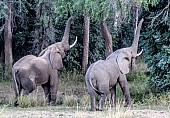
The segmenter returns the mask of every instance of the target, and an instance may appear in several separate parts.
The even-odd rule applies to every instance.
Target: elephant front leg
[[[116,85],[112,87],[110,91],[111,93],[110,99],[110,103],[111,107],[117,106],[116,105]]]
[[[122,74],[119,78],[119,83],[125,97],[125,107],[129,106],[131,104],[131,100],[130,95],[128,84],[126,77],[126,75]]]
[[[56,87],[57,89],[57,85],[54,85],[50,87],[50,92],[51,96],[50,105],[55,105],[56,101],[57,91]]]
[[[50,90],[50,86],[49,88],[50,84],[49,83],[45,83],[47,84],[42,85],[42,87],[44,91],[45,96],[48,106],[50,103],[51,99]]]
[[[51,97],[50,101],[50,105],[55,105],[56,101],[58,86],[58,73],[57,75],[58,71],[54,70],[52,70],[52,73],[51,73],[49,81],[50,85],[50,99]]]

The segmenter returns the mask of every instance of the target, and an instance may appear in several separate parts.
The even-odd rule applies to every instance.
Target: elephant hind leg
[[[109,84],[107,83],[103,83],[99,85],[100,96],[99,105],[99,110],[102,111],[103,109],[104,103],[106,98],[106,94],[107,96],[110,92],[109,88]]]
[[[96,100],[94,91],[90,93],[89,92],[91,103],[91,109],[89,110],[94,111],[96,110]]]
[[[17,83],[18,87],[18,93],[17,91],[15,86],[16,86],[13,82],[13,86],[15,93],[15,98],[14,105],[15,107],[19,106],[18,99],[18,98],[20,95],[22,88],[20,84],[21,83]]]
[[[18,87],[18,92],[20,93],[15,92],[15,98],[14,105],[15,107],[19,106],[18,99],[18,98],[20,95],[22,89],[20,88],[22,87]]]
[[[105,94],[101,94],[100,96],[99,105],[99,111],[102,111],[103,109],[104,104],[106,96]]]
[[[34,90],[35,90],[36,86],[35,83],[32,83],[34,82],[29,79],[22,79],[21,77],[21,85],[24,91],[24,93],[22,94],[27,95],[30,93]]]

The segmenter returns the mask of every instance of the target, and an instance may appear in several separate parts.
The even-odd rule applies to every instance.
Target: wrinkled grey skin
[[[40,53],[38,57],[37,57],[33,55],[29,55],[25,56],[20,59],[13,65],[12,70],[12,74],[16,99],[14,103],[14,106],[18,106],[18,97],[20,94],[22,89],[24,95],[27,95],[33,91],[36,87],[37,86],[42,86],[43,90],[44,90],[45,96],[47,99],[48,104],[54,105],[55,104],[58,87],[58,72],[57,70],[63,67],[62,58],[66,57],[65,56],[65,52],[70,48],[68,41],[69,37],[70,27],[71,22],[73,19],[73,17],[70,17],[67,22],[64,34],[62,41],[51,45],[45,49]],[[72,44],[71,48],[73,46]]]
[[[143,20],[142,18],[134,34],[134,39],[133,43],[131,47],[124,48],[117,50],[107,57],[106,60],[100,60],[92,64],[88,69],[85,76],[88,93],[89,93],[91,101],[91,111],[97,110],[95,109],[96,105],[95,101],[96,93],[100,96],[99,105],[97,109],[98,110],[102,110],[103,108],[103,106],[106,96],[110,94],[111,92],[110,102],[111,106],[114,106],[116,103],[116,84],[119,83],[125,97],[125,106],[127,106],[131,104],[131,99],[128,84],[126,77],[126,74],[129,72],[130,68],[134,69],[136,57],[140,55],[137,54],[138,40],[139,42],[140,31]]]

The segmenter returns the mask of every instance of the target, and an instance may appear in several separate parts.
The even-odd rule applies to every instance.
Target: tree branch
[[[168,0],[168,5],[163,9],[162,9],[160,13],[154,17],[153,18],[151,22],[150,28],[151,27],[153,27],[153,25],[157,18],[161,15],[162,15],[165,10],[167,10],[166,13],[167,13],[161,22],[161,23],[165,21],[168,15],[168,11],[170,4],[170,0]]]

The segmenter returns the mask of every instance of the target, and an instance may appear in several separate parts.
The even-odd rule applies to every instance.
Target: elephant
[[[141,19],[135,31],[134,35],[134,39],[132,45],[129,47],[119,49],[110,54],[105,60],[99,60],[90,65],[87,70],[85,76],[87,91],[90,96],[91,106],[91,111],[99,110],[103,110],[103,106],[105,101],[106,95],[107,97],[110,93],[111,94],[110,99],[110,103],[112,107],[115,105],[116,105],[116,84],[119,83],[125,98],[125,107],[129,106],[131,103],[131,99],[128,84],[126,77],[126,74],[130,72],[128,71],[133,68],[134,70],[136,57],[137,57],[141,54],[143,50],[139,53],[137,54],[138,43],[140,34],[140,30],[142,25],[143,19]],[[96,95],[99,95],[100,97],[98,105],[98,108],[96,108]]]
[[[75,45],[77,40],[77,36],[75,42],[71,45],[70,46],[68,41],[69,37],[70,27],[72,21],[74,18],[72,15],[67,21],[65,29],[64,34],[61,41],[53,44],[42,50],[38,56],[31,55],[27,55],[18,60],[13,66],[12,69],[13,86],[15,93],[15,99],[14,106],[18,106],[19,105],[18,101],[18,97],[20,96],[22,89],[24,95],[28,95],[30,93],[34,90],[35,90],[36,86],[40,86],[43,88],[45,96],[49,105],[55,105],[58,87],[58,69],[62,68],[63,66],[62,58],[64,58],[66,54],[64,53],[67,51]]]

